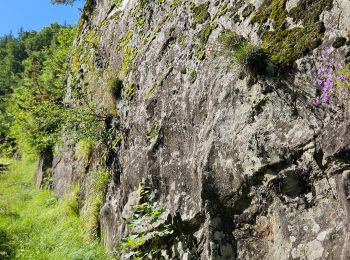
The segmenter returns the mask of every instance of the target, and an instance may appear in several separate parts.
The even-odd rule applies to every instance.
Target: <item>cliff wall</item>
[[[149,253],[155,259],[204,259],[350,259],[349,214],[349,132],[347,101],[341,102],[333,99],[327,104],[317,106],[313,103],[321,91],[315,75],[325,48],[333,46],[334,63],[346,63],[350,26],[350,2],[345,0],[291,0],[217,1],[155,0],[127,1],[97,0],[87,2],[79,25],[74,54],[71,59],[71,71],[66,102],[73,104],[72,88],[81,88],[98,107],[111,112],[105,123],[105,131],[113,132],[114,140],[112,147],[97,145],[86,157],[79,153],[76,144],[64,138],[64,145],[53,161],[53,189],[62,198],[78,182],[81,186],[82,213],[89,206],[91,194],[91,183],[101,167],[107,167],[111,174],[103,205],[99,213],[100,232],[108,249],[118,251],[122,258],[128,258],[127,254],[117,249],[121,239],[131,232],[145,235],[140,251]],[[134,226],[125,224],[125,219],[131,219],[136,205],[146,201],[155,203],[164,210],[153,224]],[[244,59],[234,58],[235,52],[232,47],[237,39],[248,44],[257,54]],[[154,232],[166,224],[172,232]],[[148,191],[147,198],[140,196],[139,186]]]

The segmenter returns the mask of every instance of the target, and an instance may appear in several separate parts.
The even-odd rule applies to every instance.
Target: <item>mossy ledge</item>
[[[320,18],[322,12],[331,8],[333,4],[333,0],[301,0],[296,7],[292,8],[288,13],[286,9],[286,4],[287,0],[265,0],[261,7],[257,11],[250,21],[254,24],[257,23],[260,27],[258,33],[262,40],[262,48],[266,50],[272,62],[285,66],[291,66],[297,60],[319,46],[322,42],[325,30],[324,25]],[[291,17],[296,24],[303,24],[299,27],[288,28],[287,17]],[[267,24],[268,20],[272,21],[272,28]]]

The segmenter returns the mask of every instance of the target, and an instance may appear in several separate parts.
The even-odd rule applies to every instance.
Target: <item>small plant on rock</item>
[[[243,67],[245,71],[251,74],[261,74],[265,73],[266,65],[266,55],[264,51],[260,48],[252,44],[248,40],[232,31],[228,30],[223,30],[219,36],[218,40],[222,45],[225,52],[229,55],[233,62],[238,64]]]
[[[349,78],[350,74],[350,70],[349,66],[343,63],[335,62],[333,55],[333,48],[328,48],[323,50],[318,61],[319,65],[316,70],[317,83],[321,88],[321,94],[317,96],[314,102],[316,106],[328,104],[332,98],[336,98],[339,102],[343,102],[347,95],[348,95],[350,84]]]
[[[133,212],[129,219],[125,219],[125,222],[131,230],[126,237],[122,238],[118,248],[124,258],[122,259],[156,259],[155,256],[159,253],[159,249],[151,245],[146,245],[156,240],[173,233],[172,226],[161,221],[161,216],[165,211],[165,209],[161,207],[155,202],[151,202],[149,198],[150,193],[150,189],[140,184],[138,192],[139,196],[139,203],[135,205],[132,205]]]

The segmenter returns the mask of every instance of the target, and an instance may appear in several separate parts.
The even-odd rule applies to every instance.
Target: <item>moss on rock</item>
[[[190,80],[192,84],[196,81],[197,77],[197,72],[194,68],[191,72],[190,76]]]
[[[251,15],[253,11],[254,12],[255,10],[255,6],[253,4],[249,4],[243,9],[242,14],[243,17],[247,17]]]
[[[319,23],[311,25],[306,26],[303,28],[297,28],[267,32],[264,37],[262,44],[262,48],[267,50],[272,61],[278,64],[285,65],[290,65],[296,60],[300,58],[320,45],[322,42],[323,32],[322,34],[323,23],[319,22]]]
[[[346,39],[345,37],[337,37],[333,43],[332,46],[335,48],[339,48],[345,45],[347,40]]]
[[[303,21],[304,24],[309,24],[316,23],[319,21],[321,13],[325,10],[330,10],[333,4],[333,0],[301,0],[296,7],[292,8],[289,12],[288,15],[294,19],[296,21]]]
[[[205,58],[205,50],[202,50],[198,52],[197,57],[198,60],[204,60]]]
[[[205,45],[208,41],[210,34],[211,36],[212,31],[218,27],[218,25],[215,21],[213,24],[207,23],[203,26],[198,35],[199,38],[202,45]]]
[[[251,19],[251,23],[257,23],[261,26],[258,32],[263,41],[262,46],[266,51],[273,62],[280,65],[288,66],[293,64],[295,60],[300,58],[320,45],[322,41],[325,29],[323,22],[319,21],[320,14],[325,10],[328,10],[332,5],[332,0],[301,0],[298,4],[298,6],[291,9],[289,13],[286,10],[286,4],[287,0],[266,0],[258,10],[256,15]],[[295,23],[302,22],[303,27],[288,28],[286,20],[287,17],[292,17]],[[273,30],[269,30],[270,28],[264,24],[269,20],[272,20]]]
[[[207,20],[210,19],[210,15],[208,11],[209,6],[210,2],[206,2],[202,4],[198,5],[196,5],[192,2],[190,5],[190,8],[192,12],[193,16],[194,24],[199,24],[203,23]]]

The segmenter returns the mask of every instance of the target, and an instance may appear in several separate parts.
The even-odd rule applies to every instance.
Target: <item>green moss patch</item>
[[[154,84],[149,90],[146,95],[147,99],[148,98],[152,97],[157,87],[157,84]]]
[[[260,26],[259,34],[263,41],[262,46],[266,51],[273,62],[282,65],[288,66],[293,64],[295,60],[300,58],[320,45],[322,41],[325,29],[323,23],[319,21],[319,17],[324,10],[329,10],[332,5],[332,0],[301,0],[298,4],[298,6],[291,9],[289,13],[287,12],[285,7],[287,0],[266,0],[259,9],[256,14],[251,20],[251,23],[258,23]],[[304,27],[300,27],[291,29],[287,28],[286,17],[292,17],[295,23],[302,23]],[[265,24],[269,19],[273,21],[272,25],[274,30],[270,30]]]
[[[205,56],[205,50],[202,50],[198,52],[197,57],[198,60],[204,60]]]
[[[211,2],[206,2],[202,4],[198,5],[196,5],[192,2],[191,4],[190,2],[190,8],[192,12],[193,16],[194,24],[199,24],[203,23],[207,20],[210,19],[210,14],[209,14],[208,10],[210,3]]]
[[[245,17],[247,17],[251,15],[253,11],[254,13],[255,9],[255,6],[252,4],[248,4],[244,9],[242,12],[242,16]]]
[[[128,84],[126,87],[125,85],[124,91],[125,95],[129,101],[130,100],[131,100],[134,94],[135,86],[135,84],[133,83]]]
[[[332,46],[335,48],[339,48],[345,45],[347,40],[346,39],[345,37],[337,37],[333,43]]]
[[[309,24],[316,23],[319,21],[321,13],[325,10],[330,10],[333,5],[333,0],[301,0],[296,7],[293,8],[289,11],[288,16],[292,17],[295,21],[303,21],[304,24]]]
[[[226,30],[221,31],[218,38],[219,42],[226,48],[224,49],[233,50],[238,47],[241,43],[243,39],[242,37],[233,31],[225,29]]]
[[[196,81],[197,77],[197,73],[195,69],[194,69],[191,71],[190,80],[192,84]]]
[[[199,38],[202,45],[205,45],[208,41],[210,34],[211,36],[212,31],[218,27],[218,25],[215,21],[213,24],[207,23],[203,26],[198,35]]]
[[[290,65],[296,60],[300,58],[320,45],[322,42],[323,33],[322,32],[323,25],[321,22],[316,24],[306,26],[303,28],[298,28],[283,30],[279,30],[276,32],[267,32],[264,37],[262,44],[262,48],[268,51],[271,61],[278,64],[285,65]]]

